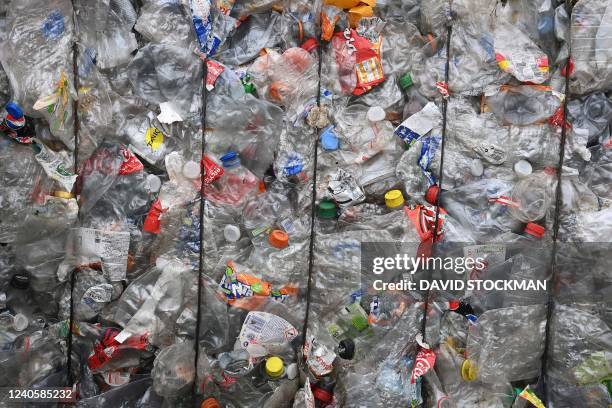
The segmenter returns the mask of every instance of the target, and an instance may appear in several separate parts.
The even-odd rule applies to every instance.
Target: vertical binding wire
[[[440,206],[439,199],[441,195],[443,178],[444,160],[445,147],[447,128],[447,111],[449,95],[444,96],[442,100],[442,118],[441,141],[440,152],[441,156],[440,161],[440,168],[438,178],[438,186],[440,190],[436,197],[435,204],[435,218],[432,239],[432,252],[435,247],[435,243],[439,234],[438,228],[440,213]],[[449,20],[447,28],[445,45],[446,47],[446,56],[444,78],[446,86],[448,86],[449,80],[450,52],[450,41],[452,34],[452,25]],[[422,333],[425,339],[426,323],[426,319],[429,307],[429,296],[430,292],[428,288],[426,292],[424,310],[424,314],[422,322]]]
[[[203,164],[201,164],[201,170],[200,179],[201,183],[199,200],[200,204],[199,213],[199,259],[198,274],[197,305],[194,347],[195,347],[194,367],[195,371],[194,382],[192,389],[192,395],[194,402],[197,397],[198,374],[197,371],[199,356],[199,348],[201,324],[202,306],[201,298],[203,291],[204,265],[203,267],[204,257],[204,249],[203,245],[204,227],[205,191],[204,180],[205,176]],[[201,123],[202,139],[201,146],[200,163],[202,163],[203,158],[206,151],[206,127],[207,103],[208,91],[205,85],[208,71],[207,66],[207,57],[203,61],[203,76],[201,84],[202,88],[201,109]]]
[[[310,311],[312,284],[312,275],[314,263],[315,237],[316,237],[315,222],[316,200],[317,196],[316,191],[318,159],[318,132],[316,128],[313,132],[314,136],[314,150],[313,171],[311,207],[311,223],[308,262],[308,276],[306,294],[306,308],[302,333],[302,350],[307,341],[306,333],[310,315]],[[321,83],[322,61],[323,54],[322,49],[323,44],[319,42],[318,53],[318,79],[316,100],[317,102],[317,107],[321,107]],[[317,39],[321,39],[321,33],[317,31]]]
[[[72,57],[73,79],[74,86],[77,96],[73,102],[73,126],[74,148],[73,155],[74,165],[74,173],[78,174],[79,127],[78,112],[79,105],[78,100],[79,83],[78,62],[78,29],[76,15],[76,8],[73,0],[72,5],[74,34],[74,38],[72,46]],[[67,338],[67,358],[66,367],[68,376],[67,379],[68,383],[67,386],[74,387],[74,380],[72,370],[72,352],[74,316],[74,289],[76,282],[76,273],[77,269],[76,267],[71,270],[70,277],[70,293],[69,316]],[[78,212],[78,220],[81,220],[80,209]]]
[[[557,180],[553,226],[552,245],[550,267],[550,278],[549,282],[555,282],[557,269],[556,257],[558,250],[558,245],[561,205],[562,207],[562,171],[565,155],[565,149],[567,134],[567,125],[568,111],[567,107],[570,99],[570,89],[569,85],[571,69],[570,70],[571,48],[571,19],[573,7],[573,0],[565,0],[564,4],[568,17],[569,22],[567,43],[568,51],[568,58],[566,62],[565,83],[565,97],[563,103],[563,117],[561,125],[561,129],[559,155],[559,159],[557,167]],[[551,351],[550,347],[551,337],[551,320],[553,316],[554,306],[554,295],[550,284],[547,291],[547,312],[545,330],[545,338],[544,349],[541,361],[542,366],[541,371],[543,391],[543,402],[548,405],[548,385],[547,378],[548,356]]]

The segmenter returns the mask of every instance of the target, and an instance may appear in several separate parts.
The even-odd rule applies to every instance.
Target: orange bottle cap
[[[288,245],[289,236],[283,231],[279,230],[273,230],[269,235],[269,243],[274,247],[280,249],[286,248]]]
[[[221,407],[216,399],[211,397],[203,401],[200,407],[201,408],[221,408]]]

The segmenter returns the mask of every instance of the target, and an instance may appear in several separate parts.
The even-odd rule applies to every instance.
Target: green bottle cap
[[[336,206],[334,202],[329,200],[322,200],[319,205],[319,209],[318,214],[320,218],[328,219],[332,219],[336,217],[337,213],[337,211]]]
[[[255,88],[254,84],[250,83],[244,83],[243,86],[245,93],[254,94],[255,94]]]
[[[414,84],[410,73],[408,72],[407,72],[400,77],[399,81],[399,85],[401,89],[405,91]]]

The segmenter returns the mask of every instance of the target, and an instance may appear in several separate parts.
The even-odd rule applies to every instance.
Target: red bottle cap
[[[438,185],[434,184],[434,185],[430,186],[427,191],[425,196],[425,200],[429,203],[436,206],[438,197],[440,191],[440,187]]]
[[[301,45],[301,48],[309,52],[311,52],[316,49],[319,45],[317,40],[313,37],[312,37],[308,39]]]
[[[537,238],[541,238],[544,236],[545,232],[545,227],[535,223],[528,223],[523,231],[527,234],[529,234]]]
[[[450,301],[449,302],[449,309],[452,310],[456,310],[458,309],[460,305],[460,301],[456,300],[452,300]]]
[[[333,394],[323,389],[313,385],[311,388],[314,398],[324,403],[330,403],[333,399]]]

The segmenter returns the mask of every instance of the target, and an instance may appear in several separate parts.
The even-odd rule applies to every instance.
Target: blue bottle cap
[[[237,153],[233,151],[231,151],[220,157],[220,159],[224,168],[230,168],[239,166],[241,163]]]
[[[5,108],[8,113],[15,119],[19,119],[23,117],[24,115],[22,109],[15,103],[11,101],[7,104]]]
[[[327,151],[336,151],[339,147],[339,141],[337,136],[334,131],[334,127],[333,125],[324,129],[320,137],[320,141],[323,149]]]

